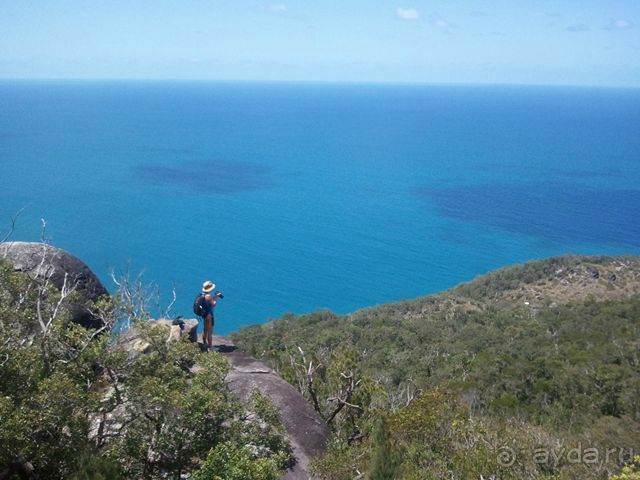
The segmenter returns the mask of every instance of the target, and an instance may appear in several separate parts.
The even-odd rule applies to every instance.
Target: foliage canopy
[[[251,405],[243,405],[228,390],[224,381],[229,365],[218,353],[201,354],[196,345],[186,342],[168,342],[166,332],[149,322],[140,322],[134,325],[146,346],[144,355],[107,333],[101,335],[69,321],[63,303],[58,302],[64,294],[40,279],[15,271],[0,260],[0,478],[101,479],[139,478],[143,479],[178,478],[186,472],[201,480],[235,478],[274,479],[290,460],[290,454],[277,413],[266,398],[256,392]],[[127,310],[117,299],[105,298],[90,306],[111,326],[117,321],[116,312]],[[211,468],[224,460],[228,474]]]

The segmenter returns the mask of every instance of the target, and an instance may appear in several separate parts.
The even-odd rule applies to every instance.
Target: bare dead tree
[[[160,299],[160,290],[157,284],[143,281],[144,272],[138,273],[134,278],[128,268],[121,271],[111,270],[109,276],[118,289],[112,296],[116,301],[116,307],[115,316],[125,330],[130,328],[136,321],[154,318],[169,318],[172,314],[172,310],[177,300],[176,287],[172,285],[171,299],[168,305],[163,308]],[[155,317],[152,311],[157,315]]]
[[[0,355],[0,367],[3,367],[9,359],[10,358],[9,354],[5,352]],[[10,339],[6,339],[0,348],[0,350],[2,350],[10,344]]]
[[[42,284],[38,288],[37,292],[38,294],[36,302],[37,319],[41,330],[41,334],[46,335],[49,331],[55,319],[58,318],[61,308],[63,304],[70,294],[74,292],[77,284],[71,284],[69,281],[69,277],[68,273],[65,273],[62,287],[61,287],[59,296],[51,311],[47,313],[46,318],[43,312],[43,306],[50,284],[50,275],[47,276]]]
[[[342,411],[344,407],[347,407],[359,410],[364,410],[361,406],[354,404],[350,402],[352,395],[361,382],[361,379],[356,380],[354,377],[354,372],[352,370],[347,374],[340,372],[341,380],[339,390],[336,395],[328,398],[327,401],[335,404],[335,407],[331,414],[326,418],[326,423],[330,425],[337,415]]]
[[[113,270],[109,273],[113,282],[117,287],[117,291],[115,295],[118,301],[119,314],[124,318],[125,326],[128,330],[132,323],[139,319],[150,318],[150,304],[153,299],[157,297],[157,288],[153,285],[144,283],[142,279],[143,277],[143,272],[141,272],[132,279],[128,269],[118,274]]]
[[[48,371],[52,368],[51,361],[53,350],[60,347],[52,334],[52,327],[62,316],[70,296],[77,290],[78,284],[77,279],[73,278],[65,271],[61,281],[54,279],[60,275],[54,264],[52,250],[47,240],[46,231],[47,221],[41,218],[41,248],[36,266],[27,276],[28,280],[24,289],[17,294],[17,308],[21,308],[26,302],[32,299],[35,303],[35,325],[31,326],[23,325],[19,322],[11,327],[18,330],[19,334],[13,335],[6,340],[3,348],[11,344],[18,348],[32,345],[37,336],[44,368]],[[93,332],[86,341],[87,345],[98,334]],[[1,361],[5,363],[9,359],[8,354],[4,353]],[[16,216],[12,222],[12,231],[15,227]],[[2,329],[5,330],[6,326],[1,324]]]
[[[52,305],[48,301],[52,293],[52,280],[56,272],[55,268],[52,263],[49,253],[50,248],[46,240],[46,221],[42,218],[42,251],[40,262],[33,275],[33,280],[36,281],[36,316],[40,330],[41,340],[40,344],[45,370],[49,371],[51,367],[51,356],[49,339],[51,328],[54,323],[59,317],[65,302],[68,298],[77,288],[77,282],[73,282],[69,277],[69,274],[65,271],[62,285],[59,289],[58,297]]]
[[[294,373],[298,390],[304,395],[309,397],[315,411],[330,425],[344,408],[353,409],[363,411],[362,407],[352,402],[352,398],[354,393],[361,384],[362,379],[356,379],[356,373],[352,370],[339,373],[339,385],[334,393],[326,399],[327,405],[333,405],[329,412],[322,408],[316,383],[316,373],[323,365],[320,361],[312,359],[308,360],[306,355],[302,348],[297,346],[297,353],[289,352],[289,361]]]
[[[301,359],[299,363],[293,355],[289,355],[292,368],[296,374],[296,379],[298,383],[298,388],[301,393],[305,394],[305,392],[308,394],[312,402],[314,409],[318,414],[323,415],[318,399],[314,383],[316,370],[321,367],[321,363],[314,364],[313,360],[307,361],[305,354],[301,347],[297,346]]]
[[[390,393],[388,398],[390,409],[394,412],[406,407],[417,397],[422,393],[422,389],[418,388],[411,376],[406,383],[396,391]]]

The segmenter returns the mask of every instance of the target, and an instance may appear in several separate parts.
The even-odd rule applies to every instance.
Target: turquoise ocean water
[[[14,240],[38,240],[41,218],[45,218],[52,243],[82,258],[113,289],[108,277],[109,268],[143,271],[145,280],[159,284],[165,304],[174,285],[179,298],[173,311],[190,315],[191,303],[203,280],[212,278],[226,295],[218,308],[216,332],[223,333],[288,312],[302,313],[324,307],[340,312],[439,291],[500,266],[568,252],[592,254],[640,253],[640,90],[524,87],[380,86],[303,84],[91,82],[0,82],[0,232],[8,229],[12,214],[24,207]]]

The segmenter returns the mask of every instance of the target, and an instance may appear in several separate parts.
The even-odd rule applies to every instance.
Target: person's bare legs
[[[211,314],[208,314],[204,319],[204,328],[202,338],[204,347],[208,350],[212,345],[212,337],[213,319]]]
[[[211,319],[210,320],[208,335],[208,341],[209,347],[212,347],[212,340],[214,324],[214,318],[212,313],[207,316]]]

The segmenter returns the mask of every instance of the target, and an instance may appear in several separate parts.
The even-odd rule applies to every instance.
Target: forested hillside
[[[333,441],[326,455],[315,464],[322,478],[345,479],[367,474],[367,478],[502,478],[607,479],[640,452],[640,260],[636,257],[587,257],[565,256],[499,270],[441,294],[366,309],[350,315],[337,315],[324,311],[297,317],[289,315],[262,326],[246,328],[233,337],[242,348],[271,363],[283,376],[300,389],[334,429]]]

